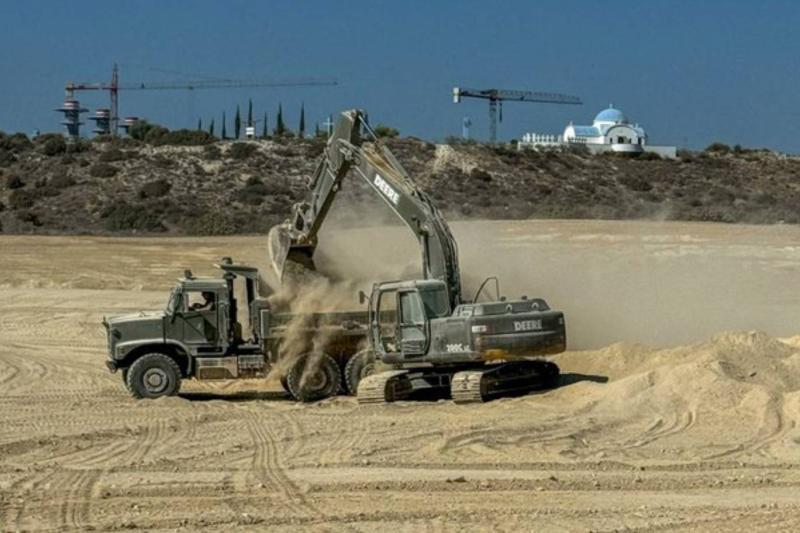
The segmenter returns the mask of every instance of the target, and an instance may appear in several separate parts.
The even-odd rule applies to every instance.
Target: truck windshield
[[[179,304],[181,292],[176,287],[171,291],[166,310],[167,314],[174,314]]]
[[[449,302],[445,288],[443,286],[439,287],[422,289],[419,291],[425,310],[426,315],[429,319],[449,316],[450,312]]]

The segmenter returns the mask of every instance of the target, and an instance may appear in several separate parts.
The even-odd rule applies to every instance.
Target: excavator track
[[[360,404],[392,402],[408,398],[412,391],[412,386],[408,376],[408,370],[391,370],[368,376],[364,378],[359,382],[357,394],[357,399]]]
[[[520,396],[536,390],[551,388],[557,385],[559,374],[559,370],[556,364],[546,361],[519,361],[486,366],[485,368],[461,371],[454,374],[451,380],[451,396],[455,403],[479,403],[501,397]]]

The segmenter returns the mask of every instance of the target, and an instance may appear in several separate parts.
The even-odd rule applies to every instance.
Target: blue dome
[[[595,118],[595,122],[600,122],[627,123],[628,121],[624,114],[619,110],[612,107],[614,106],[610,106],[606,109],[597,114]]]

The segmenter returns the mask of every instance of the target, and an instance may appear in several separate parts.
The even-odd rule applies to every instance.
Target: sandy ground
[[[566,313],[573,351],[554,358],[565,374],[561,389],[477,406],[457,406],[448,401],[361,407],[345,396],[307,406],[287,400],[273,384],[203,386],[187,382],[181,397],[135,402],[125,393],[120,377],[105,370],[102,315],[163,306],[167,289],[187,266],[202,274],[222,254],[263,266],[263,238],[130,239],[0,237],[0,529],[4,531],[122,530],[447,531],[605,531],[618,530],[721,531],[800,530],[800,347],[797,287],[800,253],[800,228],[645,223],[536,221],[456,224],[468,284],[493,270],[506,278],[504,293],[543,296]],[[366,251],[398,245],[371,236]]]

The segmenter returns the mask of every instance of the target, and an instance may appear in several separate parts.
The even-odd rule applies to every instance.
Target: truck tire
[[[339,368],[335,360],[326,353],[319,356],[306,355],[302,357],[290,370],[286,377],[288,388],[297,401],[312,402],[336,395],[341,387],[341,377]],[[313,369],[309,366],[313,364]]]
[[[344,371],[344,376],[346,388],[346,392],[350,395],[356,395],[359,383],[363,378],[372,374],[375,372],[375,359],[372,350],[363,350],[350,357],[345,366]]]
[[[136,360],[129,368],[126,378],[126,382],[131,395],[136,398],[155,398],[175,395],[179,391],[181,382],[181,374],[180,369],[175,361],[165,354],[156,352],[143,355]]]
[[[289,388],[288,382],[287,380],[287,376],[283,375],[285,376],[281,376],[279,380],[282,387],[284,391],[288,393],[289,395],[293,396],[293,394]]]

